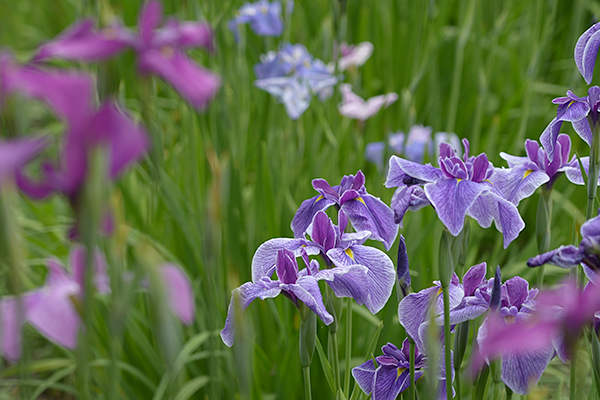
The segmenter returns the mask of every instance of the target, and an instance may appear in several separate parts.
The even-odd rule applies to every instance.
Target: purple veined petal
[[[554,118],[545,129],[542,133],[540,137],[540,141],[545,150],[549,160],[552,161],[554,154],[554,147],[559,135],[562,122],[561,120],[557,120],[557,118]]]
[[[317,178],[312,180],[312,184],[313,188],[324,196],[332,199],[339,200],[339,195],[338,191],[331,187],[325,179]]]
[[[391,207],[394,212],[394,221],[401,227],[403,227],[403,218],[407,210],[416,211],[430,204],[422,187],[414,185],[415,186],[409,186],[399,187],[395,192],[392,198]]]
[[[503,234],[504,244],[505,249],[518,235],[524,229],[525,225],[515,205],[502,197],[501,193],[492,187],[489,191],[480,195],[468,210],[467,214],[477,220],[480,226],[484,228],[488,228],[493,220],[497,230]]]
[[[311,276],[306,276],[299,278],[295,284],[281,285],[282,289],[292,293],[311,310],[327,325],[331,324],[334,320],[330,313],[326,310],[317,280]]]
[[[385,185],[388,188],[399,186],[401,182],[405,184],[403,181],[406,176],[427,182],[435,182],[444,178],[444,176],[441,170],[430,165],[423,165],[395,156],[391,156],[389,163],[389,170]]]
[[[409,266],[409,262],[406,245],[404,237],[400,235],[398,251],[397,262],[397,279],[399,283],[402,290],[404,296],[408,295],[407,294],[407,288],[409,288],[411,284],[411,279]]]
[[[372,399],[375,400],[394,400],[400,392],[400,387],[406,378],[401,381],[399,379],[397,366],[391,366],[381,365],[376,370],[374,379],[374,383]]]
[[[306,247],[308,242],[304,239],[274,238],[276,239],[270,239],[259,246],[254,255],[252,261],[252,278],[253,282],[257,282],[264,277],[270,278],[275,270],[278,250],[286,249],[293,252],[297,256],[301,256],[300,251],[303,247],[309,255],[313,255],[318,254],[320,250],[315,246]]]
[[[366,274],[370,271],[364,265],[354,264],[355,265],[343,266],[337,266],[333,268],[319,270],[316,272],[311,274],[317,281],[324,280],[328,282],[332,282],[338,280],[339,284],[339,278],[346,274],[350,274],[346,281],[357,282],[361,284],[367,284]],[[337,297],[352,297],[349,290],[345,295],[340,295]]]
[[[85,19],[76,22],[67,28],[58,36],[53,40],[41,46],[33,57],[34,62],[44,61],[50,58],[57,58],[76,61],[97,61],[109,58],[124,50],[131,42],[125,32],[120,32],[123,28],[116,25],[97,32],[94,28],[94,22],[90,19]]]
[[[318,211],[313,218],[312,222],[307,231],[314,243],[321,246],[321,250],[325,253],[336,246],[336,245],[339,240],[339,231],[324,211]]]
[[[482,184],[465,180],[451,179],[446,179],[436,182],[427,184],[424,189],[427,197],[436,210],[438,216],[453,236],[457,236],[463,230],[465,216],[470,208],[481,195],[488,191],[488,188]]]
[[[157,75],[170,84],[187,100],[196,108],[204,108],[216,93],[221,83],[219,76],[209,71],[200,67],[183,53],[170,47],[166,47],[161,50],[155,49],[149,49],[141,53],[139,57],[140,69],[145,73],[152,73]]]
[[[485,278],[487,269],[487,264],[484,262],[473,266],[464,274],[463,279],[463,285],[465,296],[473,296],[476,289],[487,283]]]
[[[369,286],[368,269],[364,266],[357,264],[343,267],[337,266],[327,271],[333,271],[328,274],[322,273],[325,271],[320,271],[319,278],[330,278],[333,273],[333,279],[323,279],[326,280],[336,296],[340,298],[345,297],[353,298],[358,305],[367,304],[369,294],[366,288]],[[339,268],[342,273],[337,273]]]
[[[508,162],[509,168],[513,168],[514,167],[525,163],[531,160],[527,157],[523,157],[515,156],[508,154],[504,152],[500,152],[500,157],[506,161]]]
[[[79,295],[81,292],[79,285],[73,280],[69,279],[65,279],[60,281],[54,282],[38,290],[36,296],[32,297],[27,307],[27,320],[42,334],[50,340],[66,348],[73,349],[77,346],[77,338],[79,330],[80,318],[75,308],[71,298]]]
[[[552,337],[552,345],[557,355],[563,363],[567,363],[570,357],[564,335],[562,332],[556,332]]]
[[[110,177],[114,179],[118,174],[130,164],[138,160],[145,154],[149,147],[149,141],[145,131],[134,123],[130,116],[124,112],[120,110],[116,103],[106,102],[92,118],[87,128],[91,141],[96,144],[104,145],[110,149]]]
[[[575,122],[580,120],[586,117],[590,110],[590,106],[587,101],[587,99],[582,101],[578,101],[572,100],[568,103],[562,104],[558,106],[557,119],[562,121]]]
[[[193,322],[195,311],[195,304],[193,291],[191,283],[183,271],[177,266],[173,264],[166,264],[161,266],[159,270],[163,280],[167,297],[168,304],[170,308],[179,318],[184,324],[189,325]]]
[[[558,172],[565,172],[568,180],[573,184],[582,185],[586,185],[586,180],[582,174],[579,162],[574,154],[571,161],[558,170]],[[586,176],[589,172],[589,157],[582,157],[578,160],[580,160],[586,174]],[[599,180],[600,183],[600,177]]]
[[[283,89],[283,93],[278,100],[284,105],[286,112],[291,119],[296,120],[307,110],[310,104],[311,98],[310,90],[305,81],[300,81],[297,79],[293,79],[288,86],[287,84]]]
[[[539,147],[539,146],[538,142],[533,140],[527,139],[525,143],[525,147],[527,156],[531,161],[536,162],[538,161]]]
[[[263,282],[262,281],[258,283],[248,282],[233,290],[231,300],[228,309],[228,314],[226,319],[224,328],[221,330],[220,335],[224,343],[229,347],[233,345],[235,338],[235,325],[236,314],[239,310],[242,314],[250,304],[257,298],[263,299],[276,297],[281,291],[277,283],[272,282],[276,287],[271,287]]]
[[[533,163],[529,163],[509,168],[494,168],[494,172],[489,181],[502,193],[503,197],[515,205],[518,205],[521,200],[530,196],[534,193],[537,188],[548,182],[550,178],[546,172],[538,169],[534,170],[527,168]]]
[[[5,298],[0,301],[0,350],[5,358],[11,362],[17,362],[21,356],[21,330],[24,323],[26,310],[24,309],[22,313],[19,312],[19,300],[16,298]],[[25,299],[23,299],[22,305],[25,309]],[[35,296],[35,293],[31,293],[30,296]]]
[[[490,164],[486,154],[482,153],[476,157],[473,161],[473,166],[472,175],[469,179],[475,182],[479,182],[483,181],[486,177],[487,171]]]
[[[585,80],[587,84],[590,84],[593,76],[593,72],[597,54],[600,43],[598,36],[596,34],[600,29],[600,24],[597,23],[593,25],[580,36],[575,46],[574,55],[575,62],[579,71]]]
[[[304,238],[305,235],[315,215],[321,210],[325,210],[337,202],[325,198],[321,195],[318,195],[303,201],[293,218],[291,224],[291,228],[296,238]]]
[[[518,308],[526,301],[528,297],[529,285],[528,281],[518,276],[508,279],[504,284],[506,290],[506,294],[509,304]]]
[[[363,363],[352,369],[352,374],[355,380],[363,392],[368,395],[372,393],[375,377],[376,368],[372,360],[368,360]]]
[[[363,65],[371,56],[373,52],[374,48],[373,44],[369,42],[365,41],[358,44],[347,54],[343,55],[338,61],[338,67],[339,71],[343,71],[349,67],[354,66],[358,67]]]
[[[352,200],[341,203],[341,209],[347,216],[356,230],[361,231],[365,230],[372,233],[370,238],[374,240],[378,240],[384,243],[386,250],[389,250],[395,241],[398,231],[398,227],[394,221],[394,212],[380,199],[369,194],[365,194]]]
[[[552,345],[536,350],[523,350],[518,353],[514,352],[502,352],[502,381],[516,393],[523,395],[527,393],[531,387],[535,386],[552,358],[554,353],[554,347]]]
[[[591,146],[593,135],[590,127],[587,118],[580,119],[582,120],[572,122],[573,128],[578,135],[590,146]]]
[[[49,144],[45,138],[22,138],[9,141],[0,141],[0,188],[6,179],[11,179],[19,169],[41,152]]]
[[[450,311],[450,324],[454,325],[470,320],[474,320],[488,311],[489,307],[482,305],[468,305],[463,308],[458,307]],[[441,318],[437,317],[436,322],[443,324],[443,315]]]
[[[141,38],[145,43],[150,43],[153,35],[153,31],[157,28],[160,23],[162,19],[163,14],[162,5],[160,1],[156,0],[151,0],[145,3],[140,13],[139,18],[138,25]]]
[[[566,269],[572,268],[580,264],[584,260],[585,256],[584,252],[578,247],[570,245],[568,246],[561,246],[557,249],[551,251],[531,258],[527,262],[528,267],[534,267],[543,265],[547,263]]]
[[[385,142],[374,142],[372,143],[368,143],[365,148],[365,159],[371,162],[376,165],[379,169],[383,169],[384,163]]]
[[[344,250],[339,248],[335,248],[327,252],[327,255],[336,266],[345,266],[357,264],[366,266],[369,270],[367,274],[367,285],[362,288],[367,294],[365,304],[368,309],[374,314],[380,311],[385,305],[390,297],[395,283],[396,273],[393,263],[387,255],[380,250],[367,246],[357,245]]]
[[[580,230],[581,234],[585,239],[585,237],[596,236],[600,236],[600,215],[597,216],[588,220],[582,225]]]
[[[414,340],[418,350],[423,353],[424,347],[419,334],[419,328],[428,318],[430,308],[432,300],[441,289],[437,286],[433,286],[416,293],[411,293],[400,301],[398,308],[398,315],[400,323],[405,329],[407,334]]]

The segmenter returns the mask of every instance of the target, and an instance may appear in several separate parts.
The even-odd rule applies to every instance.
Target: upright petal
[[[194,321],[195,305],[193,290],[190,281],[183,271],[177,266],[173,264],[165,264],[160,267],[160,273],[163,279],[166,291],[168,304],[171,309],[180,319],[184,324],[189,325]]]
[[[293,218],[291,224],[291,228],[296,238],[304,238],[305,235],[308,228],[312,222],[313,218],[318,212],[318,211],[325,210],[336,202],[325,198],[321,195],[318,195],[303,201]]]
[[[23,312],[19,312],[19,300],[15,298],[6,298],[1,300],[0,301],[0,350],[5,358],[12,362],[16,362],[21,356],[21,332],[22,326],[25,320],[25,309]]]
[[[473,296],[476,289],[483,285],[486,281],[485,277],[486,273],[487,264],[484,262],[479,264],[472,266],[465,274],[463,278],[463,285],[465,296]]]
[[[368,231],[372,233],[370,238],[374,240],[378,240],[384,243],[386,250],[390,249],[394,242],[398,232],[398,227],[394,221],[394,212],[380,199],[369,194],[365,194],[357,198],[343,203],[341,209],[347,216],[352,223],[353,227],[358,231]]]
[[[560,130],[563,121],[554,118],[545,129],[542,133],[540,137],[540,141],[546,152],[549,160],[552,161],[554,156],[554,147],[556,143]]]
[[[596,34],[600,29],[600,23],[598,23],[593,25],[580,36],[575,46],[574,55],[575,62],[579,71],[585,80],[587,84],[590,84],[593,76],[593,72],[597,55],[598,49],[600,45],[600,36]]]
[[[162,5],[160,1],[156,0],[151,0],[146,2],[143,7],[141,12],[140,12],[138,24],[141,37],[144,42],[149,43],[153,35],[153,31],[157,28],[161,21],[163,16]]]
[[[304,247],[309,255],[319,254],[319,249],[315,247],[306,247],[307,241],[303,239],[276,238],[274,239],[270,239],[259,246],[254,255],[252,261],[252,279],[254,283],[265,277],[271,277],[271,276],[275,270],[278,250],[286,249],[293,252],[296,256],[300,256],[300,249]]]
[[[411,283],[408,255],[404,237],[400,234],[399,246],[398,250],[397,263],[397,278],[402,289],[404,297],[407,295],[407,288],[409,288]]]

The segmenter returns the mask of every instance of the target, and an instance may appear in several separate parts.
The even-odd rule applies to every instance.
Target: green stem
[[[449,287],[446,283],[446,285],[442,286],[444,305],[444,336],[445,358],[445,369],[446,381],[447,399],[452,399],[452,388],[451,381],[452,383],[451,375],[452,371],[451,348],[450,325],[450,318],[449,314],[450,310],[449,303]]]
[[[345,366],[344,392],[347,398],[349,398],[350,394],[351,368],[350,370],[351,362],[352,340],[352,299],[347,297],[346,302],[346,308],[347,312],[346,321],[346,349],[345,358],[346,356]]]
[[[570,377],[569,400],[576,400],[576,388],[577,366],[577,361],[578,343],[576,342],[572,349],[571,360],[570,373]]]
[[[596,212],[594,207],[596,194],[599,175],[600,159],[600,124],[593,124],[593,135],[592,144],[590,148],[589,169],[587,187],[587,195],[588,199],[587,206],[586,219],[589,219],[595,216]]]
[[[536,223],[536,233],[539,255],[548,252],[550,248],[551,236],[552,204],[552,188],[550,187],[543,186],[538,203]],[[543,265],[538,268],[537,281],[538,288],[542,286],[544,277],[544,267]]]
[[[409,388],[410,400],[415,400],[415,358],[416,348],[415,343],[413,339],[409,337],[410,349],[410,384]]]
[[[335,396],[336,400],[340,399],[341,384],[339,362],[338,348],[337,337],[337,332],[330,332],[330,336],[331,344],[333,352],[333,360],[330,360],[334,371],[336,394]]]
[[[304,387],[305,393],[305,398],[306,400],[310,400],[312,399],[311,388],[310,367],[309,366],[305,366],[304,368],[303,366]]]

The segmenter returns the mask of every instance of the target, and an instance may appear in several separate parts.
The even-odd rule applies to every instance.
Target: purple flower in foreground
[[[373,360],[369,360],[358,366],[352,369],[353,376],[361,389],[368,395],[372,394],[372,400],[394,400],[397,396],[411,385],[410,378],[410,359],[409,342],[407,338],[402,343],[402,348],[398,349],[394,344],[388,343],[382,347],[383,355],[375,357],[376,365]],[[415,382],[423,376],[427,367],[427,358],[415,348]],[[438,377],[440,384],[438,388],[438,399],[446,399],[445,374],[445,365],[441,361]],[[454,379],[454,370],[452,373]]]
[[[591,84],[594,69],[599,47],[600,47],[600,23],[597,23],[593,25],[581,35],[576,44],[574,52],[574,56],[575,62],[579,71],[585,80],[587,84]]]
[[[429,202],[435,209],[438,216],[452,235],[456,236],[462,231],[466,214],[472,217],[483,227],[488,228],[494,220],[497,229],[503,233],[505,249],[524,227],[524,223],[515,205],[505,199],[501,192],[489,181],[495,170],[485,154],[469,157],[469,141],[462,139],[465,150],[463,160],[457,156],[455,150],[448,144],[444,143],[440,145],[439,169],[430,165],[423,165],[394,156],[390,159],[386,187],[398,187],[392,201],[396,221],[401,222],[406,210],[420,208]],[[423,184],[423,189],[417,188]]]
[[[19,169],[32,159],[46,147],[47,141],[42,138],[23,138],[19,139],[6,141],[0,141],[0,188],[2,188],[6,180],[10,180]]]
[[[314,179],[312,183],[313,187],[319,194],[302,202],[291,223],[291,228],[296,238],[303,238],[317,211],[325,210],[335,204],[348,218],[357,231],[371,231],[370,239],[382,241],[387,251],[391,247],[397,235],[398,229],[393,220],[393,213],[389,207],[378,198],[367,193],[365,186],[365,178],[362,172],[358,171],[356,176],[350,175],[343,177],[340,184],[332,187],[323,179]]]
[[[548,263],[563,268],[572,268],[583,263],[585,266],[594,271],[600,271],[600,215],[585,222],[581,227],[581,233],[582,239],[578,247],[572,245],[562,246],[554,250],[542,254],[529,259],[527,263],[528,267],[536,267]]]
[[[373,52],[374,48],[373,43],[366,41],[360,43],[357,45],[351,45],[349,47],[346,43],[342,43],[341,48],[342,57],[338,61],[338,68],[341,72],[352,66],[358,67],[363,65],[371,56]]]
[[[384,107],[386,108],[398,100],[398,95],[392,92],[385,95],[381,95],[372,97],[365,101],[364,99],[352,92],[352,86],[349,84],[342,84],[340,87],[340,91],[342,95],[342,102],[339,106],[339,111],[342,116],[353,119],[357,119],[363,121],[378,113],[380,109]]]
[[[209,25],[196,22],[181,22],[174,19],[169,20],[162,29],[157,29],[162,19],[162,7],[160,1],[149,1],[144,5],[139,18],[139,35],[134,34],[119,25],[115,25],[98,32],[93,29],[93,22],[86,20],[77,22],[54,40],[42,46],[34,57],[35,61],[43,61],[49,58],[61,58],[78,61],[95,61],[109,58],[128,47],[132,47],[138,55],[139,67],[142,73],[155,74],[171,84],[176,90],[194,106],[200,108],[204,107],[214,95],[220,85],[220,80],[217,75],[200,67],[186,56],[184,50],[190,47],[212,48],[212,33]]]
[[[572,183],[583,185],[584,181],[578,161],[575,157],[569,162],[571,144],[570,137],[565,134],[560,134],[557,139],[554,158],[550,161],[544,149],[535,141],[527,139],[525,145],[527,157],[518,157],[501,152],[500,156],[508,162],[509,168],[496,168],[490,180],[502,193],[504,197],[516,205],[523,199],[532,195],[537,188],[546,183],[550,188],[562,173],[566,172],[567,177]],[[589,168],[589,156],[579,159],[587,172]]]
[[[283,22],[281,16],[281,3],[278,1],[269,2],[268,0],[260,0],[255,3],[245,3],[237,12],[235,17],[228,22],[229,28],[234,34],[237,41],[239,36],[238,27],[241,24],[249,23],[253,31],[260,36],[280,36],[283,32]]]
[[[540,137],[540,141],[546,151],[549,160],[552,161],[554,156],[555,148],[563,121],[567,121],[571,123],[576,133],[590,146],[592,142],[592,128],[590,125],[594,126],[598,123],[600,102],[600,87],[594,86],[589,88],[588,92],[588,96],[581,98],[575,95],[569,90],[566,96],[553,99],[552,102],[558,105],[557,115],[549,124],[542,133]]]
[[[66,348],[73,349],[77,347],[77,338],[81,321],[77,306],[84,295],[86,252],[84,247],[74,246],[69,255],[70,274],[58,260],[52,259],[47,260],[48,275],[43,287],[24,293],[20,298],[8,297],[0,299],[0,348],[5,358],[11,361],[17,361],[21,355],[21,329],[23,324],[27,322],[50,340]],[[167,299],[170,308],[184,323],[189,324],[193,321],[194,311],[194,300],[190,282],[180,269],[172,264],[166,264],[158,268],[165,284]],[[96,250],[94,260],[94,274],[91,282],[99,293],[106,294],[110,292],[110,288],[106,262],[102,254]]]

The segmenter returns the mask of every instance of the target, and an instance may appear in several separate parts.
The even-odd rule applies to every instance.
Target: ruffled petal
[[[389,169],[386,181],[384,184],[387,188],[402,186],[408,184],[405,181],[407,177],[417,179],[426,182],[435,182],[444,178],[444,176],[441,170],[430,165],[422,165],[396,156],[392,156],[389,161]]]
[[[488,179],[502,194],[507,200],[516,205],[523,199],[532,195],[538,187],[549,181],[550,177],[542,170],[535,170],[529,169],[525,164],[508,169],[504,168],[495,168],[493,175]]]
[[[343,203],[341,209],[352,223],[353,227],[358,231],[367,231],[371,232],[370,239],[382,241],[384,243],[386,250],[390,249],[394,242],[398,232],[398,227],[394,221],[394,212],[382,201],[378,198],[368,194],[365,194],[357,198]]]
[[[265,277],[270,278],[275,270],[278,250],[286,249],[293,252],[297,257],[300,256],[300,249],[308,243],[305,239],[301,239],[276,238],[267,241],[260,245],[253,256],[252,265],[252,279],[254,283]],[[319,249],[311,246],[312,247],[304,247],[308,254],[311,255],[318,254]]]

